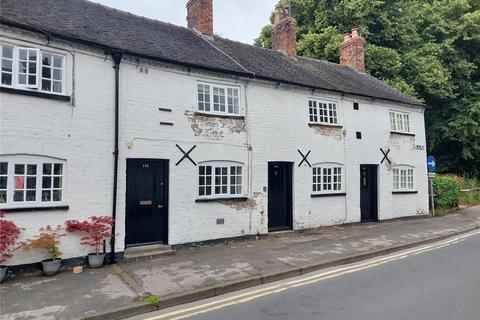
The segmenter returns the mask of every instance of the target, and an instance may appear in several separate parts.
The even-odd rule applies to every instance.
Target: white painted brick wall
[[[325,135],[308,126],[308,100],[312,91],[282,87],[278,88],[262,83],[213,78],[206,74],[187,74],[186,70],[149,65],[142,61],[140,66],[149,68],[149,73],[140,73],[135,62],[124,60],[121,66],[120,123],[120,140],[116,250],[124,251],[125,225],[126,158],[168,159],[170,163],[169,216],[169,245],[214,239],[268,233],[266,191],[269,161],[294,161],[293,212],[294,228],[298,229],[360,221],[360,164],[379,164],[382,157],[379,147],[391,147],[391,160],[398,164],[408,164],[416,166],[416,183],[418,194],[392,195],[392,171],[384,164],[379,167],[379,218],[388,219],[428,212],[428,203],[425,152],[413,148],[415,144],[426,145],[422,110],[384,103],[359,100],[360,111],[353,110],[353,100],[334,95],[315,93],[314,97],[337,101],[345,134]],[[75,106],[53,100],[0,93],[0,154],[28,153],[66,158],[66,199],[70,207],[68,211],[16,212],[6,215],[24,229],[22,239],[30,237],[42,226],[62,224],[69,219],[85,219],[91,215],[111,215],[113,167],[114,73],[111,59],[105,59],[101,52],[91,52],[77,48],[75,56]],[[175,144],[185,149],[198,145],[191,155],[196,162],[215,160],[242,161],[248,171],[248,195],[252,200],[246,204],[234,206],[219,202],[195,203],[198,192],[198,169],[187,160],[175,167],[182,155]],[[244,112],[248,100],[247,130],[240,130],[232,125],[233,120],[200,121],[192,122],[192,114],[195,110],[197,80],[240,85]],[[304,163],[299,169],[300,156],[297,151],[312,151],[308,159],[311,164],[322,162],[339,162],[345,165],[346,197],[311,198],[311,168]],[[409,111],[412,130],[417,136],[391,140],[389,128],[389,107]],[[79,235],[62,238],[61,248],[64,258],[83,256],[89,250],[78,245]],[[9,263],[18,264],[39,261],[43,256],[34,252],[18,252]],[[66,52],[69,95],[72,89],[71,72],[72,56]],[[46,41],[11,33],[13,37],[27,39],[41,43]],[[355,131],[362,131],[363,140],[356,140]],[[174,126],[161,126],[159,121],[172,122]],[[225,225],[216,225],[217,218],[225,219]],[[172,113],[159,111],[159,107],[172,109]]]

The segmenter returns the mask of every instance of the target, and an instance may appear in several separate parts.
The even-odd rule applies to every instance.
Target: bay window
[[[63,94],[65,89],[64,81],[65,59],[63,55],[56,54],[33,48],[18,47],[5,44],[0,44],[1,68],[1,85],[5,87],[11,87],[21,89],[58,94]]]

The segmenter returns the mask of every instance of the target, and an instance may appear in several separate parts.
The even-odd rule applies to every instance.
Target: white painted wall
[[[220,78],[175,67],[169,68],[142,60],[139,66],[127,57],[121,64],[120,137],[116,251],[124,251],[125,223],[126,158],[168,159],[170,163],[169,216],[169,245],[206,240],[267,233],[267,181],[269,161],[294,161],[293,212],[294,228],[298,229],[360,221],[360,164],[378,164],[382,158],[379,148],[390,147],[393,163],[414,165],[416,169],[416,186],[418,194],[392,195],[392,169],[385,164],[379,166],[379,218],[384,219],[428,213],[428,205],[425,151],[416,149],[414,145],[425,145],[423,111],[416,108],[342,97],[325,93],[315,93],[314,97],[337,101],[343,128],[331,130],[319,130],[308,126],[308,98],[313,96],[309,89],[283,87],[275,88],[272,84]],[[112,60],[97,52],[75,47],[75,75],[72,74],[73,55],[66,50],[68,94],[72,93],[73,77],[75,81],[75,104],[5,93],[0,93],[0,154],[29,153],[66,159],[66,200],[69,211],[14,212],[6,216],[24,228],[22,239],[30,237],[46,224],[57,225],[69,219],[85,219],[91,215],[111,215],[113,167],[114,74]],[[191,156],[197,162],[216,160],[228,160],[243,162],[249,174],[245,176],[249,202],[198,202],[198,168],[187,161],[174,165],[182,156],[175,143],[187,150],[197,145]],[[196,85],[199,80],[240,86],[242,111],[246,116],[246,121],[196,116]],[[334,162],[345,164],[346,197],[311,198],[312,169],[305,164],[298,168],[301,158],[296,149],[305,153],[310,149],[309,163]],[[408,110],[414,137],[391,136],[389,128],[389,108]],[[89,250],[78,245],[78,235],[62,238],[61,248],[64,258],[83,256]],[[42,260],[41,254],[32,252],[19,253],[9,262],[14,265]],[[41,45],[47,42],[43,39],[4,30],[8,41],[31,41]],[[364,139],[356,140],[355,131],[361,131]],[[353,110],[353,101],[360,103],[360,111]],[[174,126],[161,126],[160,121],[173,122]],[[225,219],[225,225],[216,225],[217,218]],[[159,112],[159,108],[171,108],[172,112]],[[140,72],[140,67],[148,67],[148,73]],[[62,47],[58,42],[50,44]]]

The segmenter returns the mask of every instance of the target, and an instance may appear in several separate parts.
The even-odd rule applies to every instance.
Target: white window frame
[[[341,126],[340,121],[340,117],[339,106],[336,101],[332,101],[313,98],[308,98],[308,108],[309,124],[317,124],[333,126]]]
[[[5,87],[19,89],[29,91],[33,91],[57,95],[65,95],[66,89],[66,81],[65,77],[66,73],[66,56],[57,52],[46,51],[38,48],[21,46],[8,43],[0,42],[0,65],[3,61],[3,46],[11,47],[13,49],[12,58],[12,63],[11,84],[2,84],[0,80],[0,86]],[[50,81],[52,82],[49,90],[42,90],[43,54],[61,58],[62,67],[54,69],[61,69],[61,80],[54,80],[61,83],[61,91],[59,92],[53,91],[53,66],[50,67],[52,72]],[[29,66],[27,62],[27,68],[26,83],[20,83],[20,74],[19,70],[20,64],[20,50],[27,50],[27,57],[29,51],[36,51],[36,61],[35,84],[28,84],[28,71]]]
[[[7,176],[6,203],[0,203],[0,210],[5,209],[53,207],[62,206],[66,206],[66,160],[44,156],[24,155],[0,155],[0,162],[4,162],[8,163],[7,168]],[[26,201],[26,194],[24,194],[24,201],[14,201],[15,190],[21,190],[22,188],[17,188],[15,176],[22,176],[22,174],[15,174],[15,165],[36,165],[36,171],[35,175],[27,175],[25,170],[24,176],[36,177],[35,188],[28,188],[35,191],[35,201]],[[52,174],[48,175],[43,174],[43,164],[52,164]],[[43,178],[51,177],[51,186],[48,188],[43,188]],[[53,194],[54,190],[61,194],[61,201],[53,201]],[[51,192],[49,201],[43,201],[42,197],[45,190]],[[54,164],[61,165],[62,170],[61,174],[54,174]],[[53,187],[55,177],[61,183],[61,187]],[[27,178],[23,181],[23,189],[27,190]]]
[[[197,179],[197,195],[199,199],[210,199],[233,198],[243,198],[247,196],[246,183],[246,179],[247,175],[244,163],[233,161],[206,161],[198,164]],[[222,181],[223,172],[218,173],[216,170],[220,168],[227,168],[226,179]],[[233,174],[232,168],[238,168],[241,167],[241,175]],[[207,167],[211,167],[211,173],[207,175]],[[221,189],[221,187],[226,187],[226,194]],[[211,192],[207,195],[207,187],[209,187]],[[211,184],[207,183],[207,178],[210,178]],[[236,188],[235,193],[232,193],[232,188]],[[238,184],[238,177],[240,177],[241,182]],[[204,192],[201,191],[200,187],[204,187]],[[241,189],[239,194],[237,188]],[[204,172],[206,174],[199,174]],[[202,166],[204,169],[202,172]]]
[[[242,107],[241,90],[240,86],[233,86],[199,81],[196,84],[195,91],[196,89],[196,108],[197,112],[206,114],[236,116],[242,116]],[[223,101],[221,95],[217,94],[221,91],[223,94]],[[223,104],[224,111],[220,110]],[[216,102],[216,96],[218,96],[218,100]],[[214,110],[217,105],[218,110]],[[201,87],[203,91],[199,91]],[[203,99],[200,99],[201,95]],[[208,96],[208,99],[204,98]]]
[[[343,164],[334,162],[325,162],[312,165],[312,179],[311,181],[312,185],[311,189],[313,195],[320,194],[338,194],[345,193],[345,167]],[[330,187],[325,189],[325,184]],[[327,177],[324,173],[328,173]],[[340,170],[339,174],[337,170]]]
[[[401,192],[416,191],[415,172],[415,167],[410,165],[398,165],[393,168],[393,173],[392,188],[394,192]]]
[[[410,113],[401,111],[393,110],[389,110],[389,116],[390,128],[391,132],[406,133],[411,133],[411,128]]]

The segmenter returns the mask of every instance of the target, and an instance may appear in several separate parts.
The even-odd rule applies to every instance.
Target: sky
[[[229,39],[251,44],[253,44],[254,40],[260,33],[262,27],[269,23],[269,18],[278,0],[214,0],[214,33]],[[183,26],[186,26],[186,6],[187,0],[92,0],[102,4],[139,15]]]

